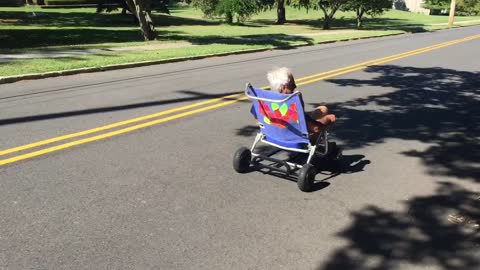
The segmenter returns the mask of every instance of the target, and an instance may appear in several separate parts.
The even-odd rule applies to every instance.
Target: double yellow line
[[[0,166],[31,158],[83,144],[108,138],[173,120],[225,106],[247,99],[242,93],[239,93],[192,104],[168,110],[99,127],[75,133],[65,135],[44,140],[0,151],[0,156],[14,153],[58,142],[120,127],[164,116],[165,117],[120,129],[81,139],[31,152],[0,160]],[[468,37],[446,42],[431,46],[385,57],[364,62],[357,64],[320,73],[296,79],[298,86],[304,85],[360,70],[369,66],[382,64],[407,57],[435,50],[460,43],[480,38],[480,34]],[[194,110],[189,109],[205,106]]]

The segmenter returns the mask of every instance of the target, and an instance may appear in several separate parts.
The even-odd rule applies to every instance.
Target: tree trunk
[[[284,24],[286,21],[285,9],[285,5],[284,0],[277,0],[277,24]]]
[[[357,28],[362,28],[363,26],[363,20],[364,10],[362,8],[358,8],[360,9],[357,9]]]
[[[336,12],[340,6],[332,6],[329,14],[327,10],[324,6],[320,5],[321,10],[323,11],[324,15],[323,29],[325,30],[330,29],[331,22]]]
[[[363,22],[361,17],[357,17],[357,28],[359,29],[363,27]]]
[[[119,0],[119,4],[122,8],[121,14],[124,15],[126,15],[128,11],[133,14],[133,13],[129,8],[127,2],[126,4],[126,0]]]
[[[329,18],[327,10],[321,5],[320,4],[320,9],[322,10],[324,14],[323,29],[326,30],[330,28],[330,18]]]
[[[330,19],[327,15],[324,19],[323,25],[323,29],[326,30],[330,29]]]
[[[225,17],[226,15],[226,22],[229,24],[233,24],[233,16],[232,12],[226,12]]]
[[[103,10],[103,2],[99,2],[97,5],[96,13],[101,13]]]
[[[156,38],[156,34],[152,19],[151,18],[150,12],[147,11],[145,3],[145,0],[126,0],[127,4],[138,20],[142,34],[144,38],[144,40],[155,40]]]

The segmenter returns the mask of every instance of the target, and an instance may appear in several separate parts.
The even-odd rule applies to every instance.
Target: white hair
[[[267,78],[268,80],[270,85],[270,89],[279,92],[281,92],[283,86],[287,85],[289,83],[290,79],[289,75],[291,74],[291,70],[285,67],[281,67],[283,68],[277,68],[269,72],[268,71]]]

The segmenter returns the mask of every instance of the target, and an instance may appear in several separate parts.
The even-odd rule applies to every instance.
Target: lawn
[[[445,25],[437,25],[447,22],[447,16],[429,16],[399,11],[390,11],[379,17],[366,19],[364,30],[356,30],[354,13],[338,12],[330,30],[322,30],[319,11],[287,8],[287,18],[289,22],[285,25],[275,25],[275,10],[259,13],[242,25],[226,25],[217,20],[203,18],[200,11],[189,8],[172,8],[171,15],[154,14],[158,37],[158,41],[142,42],[138,28],[130,16],[122,15],[119,11],[105,14],[96,14],[94,8],[72,9],[43,9],[36,7],[23,7],[21,8],[0,8],[0,53],[23,53],[41,51],[51,51],[78,49],[95,49],[91,55],[79,55],[60,58],[47,57],[43,58],[15,60],[0,62],[0,76],[6,76],[29,73],[64,70],[85,67],[95,67],[114,64],[192,56],[250,49],[283,47],[288,46],[314,44],[322,42],[409,32],[417,32],[449,27]],[[153,46],[168,43],[190,44],[190,46],[170,46],[169,49],[139,50],[112,51],[111,48],[149,45]],[[457,17],[457,21],[480,21],[480,17]]]

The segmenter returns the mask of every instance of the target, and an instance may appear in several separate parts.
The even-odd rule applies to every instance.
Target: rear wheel
[[[336,148],[334,152],[332,153],[331,158],[332,160],[336,161],[340,161],[341,157],[342,159],[343,153],[341,148]]]
[[[329,152],[328,159],[326,159],[330,162],[331,166],[331,169],[335,172],[340,172],[343,170],[342,157],[343,155],[342,150],[339,146],[338,148],[335,144],[335,148],[334,148],[330,151]]]
[[[328,157],[329,159],[334,161],[338,161],[341,159],[342,155],[342,150],[341,148],[337,146],[336,142],[329,142],[329,150]]]
[[[242,147],[236,151],[234,155],[233,162],[233,166],[235,170],[239,173],[245,173],[249,171],[251,160],[251,152],[248,148],[244,147]]]

